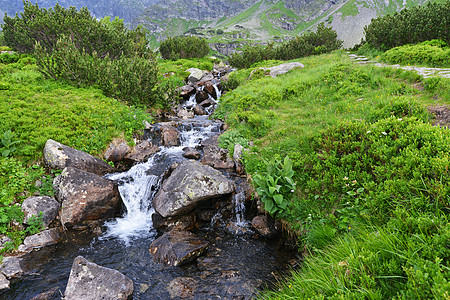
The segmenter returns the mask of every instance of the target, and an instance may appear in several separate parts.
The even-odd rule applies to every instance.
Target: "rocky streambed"
[[[252,199],[252,190],[244,175],[238,157],[230,158],[226,150],[217,146],[217,138],[223,130],[223,123],[207,119],[220,95],[217,75],[191,70],[190,83],[179,92],[186,99],[170,121],[146,126],[142,139],[133,149],[118,141],[113,142],[107,152],[107,159],[115,163],[116,169],[94,157],[51,140],[47,141],[44,153],[45,162],[50,168],[63,170],[54,182],[55,199],[48,197],[34,197],[24,202],[23,208],[27,217],[43,210],[45,224],[49,229],[25,241],[17,255],[5,258],[0,268],[0,286],[3,290],[2,299],[124,299],[251,299],[259,290],[273,283],[276,275],[290,267],[288,261],[295,258],[295,251],[279,238],[275,224],[258,210]],[[117,168],[127,171],[117,173]]]

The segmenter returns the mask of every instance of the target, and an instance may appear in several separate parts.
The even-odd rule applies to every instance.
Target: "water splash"
[[[151,236],[155,234],[152,230],[153,226],[151,215],[155,212],[151,206],[151,200],[158,189],[160,185],[160,176],[149,174],[148,170],[154,163],[156,156],[154,156],[145,163],[135,165],[127,172],[108,175],[108,179],[117,181],[119,184],[119,191],[127,211],[124,216],[109,222],[105,223],[107,230],[105,234],[101,238],[117,237],[124,241],[128,246],[131,238],[136,237]]]

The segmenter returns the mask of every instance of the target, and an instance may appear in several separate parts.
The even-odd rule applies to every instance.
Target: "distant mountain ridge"
[[[272,0],[167,0],[102,0],[98,1],[86,0],[36,0],[39,5],[46,8],[53,7],[57,2],[64,7],[74,6],[78,8],[87,6],[93,15],[99,18],[106,16],[117,16],[124,19],[126,23],[132,26],[142,25],[147,29],[151,38],[152,46],[157,47],[158,42],[169,36],[182,35],[196,35],[204,37],[213,45],[228,45],[226,49],[233,50],[242,46],[249,41],[263,43],[272,41],[279,42],[287,40],[308,30],[313,30],[318,23],[323,22],[337,31],[338,37],[344,41],[344,47],[350,47],[360,42],[363,35],[363,27],[371,22],[372,18],[416,5],[422,5],[429,0],[287,0],[280,1]],[[11,16],[23,9],[22,0],[0,0],[0,12],[2,16],[6,13]],[[445,0],[436,0],[433,2],[442,2]]]

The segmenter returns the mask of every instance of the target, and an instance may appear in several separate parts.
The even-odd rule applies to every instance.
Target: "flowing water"
[[[275,241],[270,242],[261,240],[249,229],[249,222],[245,220],[244,192],[239,187],[233,198],[235,215],[230,218],[236,228],[245,228],[245,234],[233,234],[223,226],[226,222],[214,222],[208,227],[199,230],[196,234],[212,243],[206,254],[195,262],[179,267],[171,267],[153,260],[148,249],[151,242],[159,235],[153,227],[151,215],[154,211],[150,202],[161,184],[163,174],[173,163],[185,160],[182,155],[184,147],[194,147],[220,130],[221,123],[209,120],[205,117],[197,117],[190,120],[182,121],[178,127],[181,133],[182,145],[177,147],[161,147],[161,151],[150,158],[147,162],[135,165],[127,172],[107,175],[107,177],[118,182],[121,195],[126,209],[123,216],[104,223],[103,233],[99,236],[85,233],[67,232],[66,241],[56,246],[47,247],[28,256],[24,264],[30,274],[11,284],[11,289],[6,293],[1,295],[0,299],[31,299],[40,293],[47,293],[47,299],[60,299],[67,283],[74,257],[80,255],[99,265],[117,270],[131,278],[135,286],[133,299],[170,299],[168,284],[178,277],[188,277],[194,280],[193,299],[250,299],[256,292],[275,280],[273,275],[286,270],[287,260],[293,257],[294,252]],[[216,220],[222,217],[217,215]]]

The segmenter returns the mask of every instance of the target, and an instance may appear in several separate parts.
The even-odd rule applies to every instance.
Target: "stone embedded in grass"
[[[178,266],[190,262],[202,254],[207,250],[209,243],[201,239],[191,232],[174,229],[166,233],[152,242],[149,250],[156,260],[160,261],[172,266]]]
[[[27,223],[32,216],[39,216],[40,212],[42,212],[42,220],[46,228],[57,216],[60,208],[60,203],[53,198],[46,196],[33,196],[35,197],[30,197],[24,200],[22,204],[22,210],[24,213],[24,223]]]

